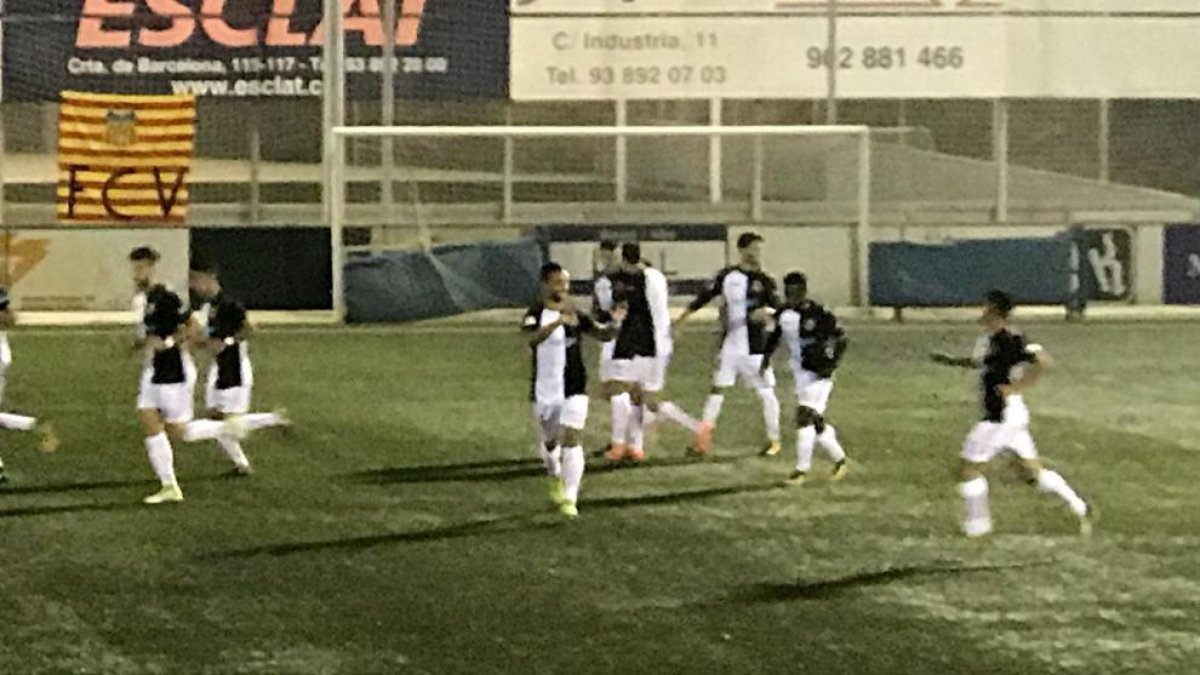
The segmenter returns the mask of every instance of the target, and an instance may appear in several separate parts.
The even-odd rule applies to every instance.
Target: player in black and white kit
[[[797,462],[788,482],[795,485],[803,484],[811,467],[814,447],[820,444],[834,465],[831,478],[838,481],[846,475],[846,454],[838,439],[836,430],[824,417],[833,388],[835,372],[848,345],[844,331],[831,311],[807,297],[807,277],[802,272],[792,272],[784,278],[785,303],[778,313],[776,329],[769,340],[764,367],[780,341],[786,343],[790,356],[789,362],[794,379],[797,404],[796,418],[797,432]]]
[[[1075,492],[1060,474],[1042,466],[1030,430],[1030,416],[1023,393],[1037,382],[1051,361],[1040,345],[1029,343],[1019,331],[1009,326],[1008,320],[1014,303],[1006,293],[993,291],[987,295],[981,319],[984,331],[971,358],[957,358],[941,353],[931,354],[935,362],[946,365],[981,369],[980,380],[984,418],[971,430],[962,450],[960,493],[965,505],[964,533],[970,538],[988,535],[992,530],[988,499],[989,486],[983,470],[990,461],[1004,452],[1012,452],[1019,458],[1026,480],[1044,493],[1056,495],[1065,502],[1079,520],[1081,534],[1091,533],[1091,508]]]
[[[15,324],[16,320],[15,314],[11,308],[7,289],[0,287],[0,402],[2,404],[6,388],[8,372],[13,362],[11,348],[9,343],[7,329]],[[25,432],[37,432],[40,436],[40,447],[43,451],[50,452],[56,450],[60,442],[50,425],[33,417],[4,412],[0,416],[0,428]],[[0,459],[0,485],[5,484],[8,480],[2,459]]]
[[[533,351],[531,393],[534,414],[540,429],[540,450],[543,461],[552,480],[552,497],[563,515],[574,517],[578,515],[577,500],[585,468],[585,458],[581,443],[588,413],[587,372],[583,360],[580,339],[585,334],[603,340],[611,339],[616,333],[615,327],[595,323],[589,316],[576,312],[569,295],[569,276],[559,264],[550,262],[541,268],[542,299],[528,310],[523,320],[522,329],[532,333],[529,344]],[[613,308],[613,318],[619,321],[624,315],[624,308]]]
[[[761,246],[764,238],[754,233],[743,233],[737,240],[739,263],[720,272],[710,287],[696,298],[675,322],[676,328],[691,315],[719,297],[723,302],[723,340],[710,394],[705,404],[702,419],[705,429],[702,439],[714,430],[723,406],[725,391],[740,380],[755,391],[761,399],[768,441],[764,453],[777,454],[780,449],[780,404],[775,391],[775,378],[772,369],[762,367],[767,338],[774,329],[775,313],[779,303],[774,280],[761,270]],[[698,447],[699,452],[707,452],[710,448]]]
[[[705,437],[703,424],[688,415],[672,401],[660,401],[673,349],[669,303],[669,286],[665,274],[643,261],[639,244],[627,243],[621,246],[621,268],[612,275],[615,301],[629,310],[614,349],[614,371],[622,392],[629,397],[623,401],[614,399],[613,413],[614,423],[611,447],[605,456],[612,461],[628,460],[641,461],[646,457],[644,443],[658,416],[675,423],[696,436],[696,446],[711,442],[711,435]]]
[[[247,341],[251,332],[246,309],[242,304],[223,290],[216,267],[207,261],[194,259],[188,282],[192,295],[203,303],[196,315],[203,333],[198,342],[212,357],[205,388],[205,417],[210,420],[228,420],[230,433],[217,435],[216,439],[235,466],[234,471],[241,476],[254,473],[241,445],[241,437],[250,431],[275,426],[286,426],[290,424],[284,412],[249,413],[254,378]]]
[[[597,253],[598,268],[593,281],[592,304],[592,318],[600,324],[611,323],[611,313],[614,308],[613,289],[610,275],[616,272],[619,266],[619,256],[617,250],[617,241],[605,240],[600,243]],[[622,391],[615,381],[613,371],[613,351],[615,347],[615,339],[606,341],[601,345],[598,372],[598,377],[601,384],[601,397],[611,403],[614,397],[622,397],[622,402],[612,404],[623,409],[629,405],[629,394]],[[609,451],[612,447],[610,443],[603,452]]]
[[[183,442],[186,436],[185,426],[193,419],[192,386],[195,376],[188,371],[189,360],[183,352],[189,333],[190,311],[180,297],[165,286],[154,282],[155,266],[159,258],[158,252],[146,247],[140,247],[129,254],[135,283],[139,290],[134,306],[142,312],[135,334],[135,346],[143,350],[144,358],[137,402],[138,417],[145,434],[145,445],[150,462],[162,485],[162,489],[144,500],[148,505],[183,501],[183,496],[175,477],[172,441]]]

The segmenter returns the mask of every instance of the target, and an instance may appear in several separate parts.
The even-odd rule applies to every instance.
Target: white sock
[[[247,431],[253,431],[259,429],[279,426],[282,424],[282,420],[278,414],[273,413],[249,413],[240,416],[243,424]]]
[[[715,426],[720,415],[724,400],[724,394],[714,393],[708,396],[703,409],[702,418],[703,422]]]
[[[157,435],[146,437],[144,441],[152,467],[163,486],[177,485],[173,463],[173,451],[168,437],[165,432],[161,432]]]
[[[699,433],[700,429],[700,423],[685,412],[672,402],[667,402],[660,404],[658,412],[665,418],[673,422],[694,433]]]
[[[540,455],[548,474],[553,477],[560,477],[562,469],[561,462],[562,452],[561,447],[557,446],[551,450],[542,445],[540,448]]]
[[[830,460],[835,463],[845,461],[846,454],[837,437],[836,429],[831,425],[826,424],[823,432],[816,436],[816,441],[826,452]]]
[[[1061,475],[1054,471],[1043,468],[1039,473],[1037,479],[1037,488],[1043,493],[1056,495],[1065,501],[1073,513],[1078,517],[1087,516],[1087,506]]]
[[[8,413],[0,413],[0,428],[23,431],[30,431],[36,426],[37,422],[36,418]]]
[[[813,453],[816,437],[816,430],[810,425],[798,430],[797,437],[797,457],[796,470],[802,472],[808,472],[811,468]]]
[[[628,393],[624,393],[611,398],[612,418],[612,429],[611,440],[614,446],[623,446],[626,442],[632,410],[632,402]]]
[[[968,537],[978,537],[989,533],[992,529],[990,517],[988,498],[988,482],[983,476],[960,484],[959,491],[964,501],[965,517],[963,527]]]
[[[644,431],[645,420],[648,412],[644,406],[633,406],[627,434],[627,444],[629,448],[644,449],[644,442],[645,438]]]
[[[645,445],[652,434],[654,427],[657,423],[657,413],[643,406],[641,415],[640,434],[639,445],[634,446],[645,450]]]
[[[250,465],[249,461],[245,454],[239,441],[233,438],[227,437],[217,437],[217,442],[236,466],[245,468]]]
[[[780,416],[781,406],[774,389],[766,388],[757,390],[757,392],[762,402],[764,419],[767,435],[770,440],[777,443],[781,439],[780,426]]]
[[[566,499],[573,503],[577,501],[582,480],[584,475],[586,463],[582,447],[577,445],[563,449],[562,468],[562,477],[564,482],[565,494]]]
[[[209,440],[217,440],[224,432],[226,428],[224,421],[203,419],[190,421],[184,426],[184,440],[188,443]]]

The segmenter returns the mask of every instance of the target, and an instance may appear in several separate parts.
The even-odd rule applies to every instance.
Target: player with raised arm
[[[1040,345],[1028,343],[1020,332],[1008,325],[1014,304],[1010,296],[1000,290],[987,293],[980,321],[984,332],[972,357],[955,357],[942,353],[931,354],[932,359],[939,364],[981,369],[983,420],[976,424],[967,438],[962,451],[959,490],[965,506],[964,532],[969,537],[980,537],[993,532],[988,500],[989,486],[983,471],[987,464],[1003,452],[1012,452],[1018,457],[1025,479],[1044,493],[1055,495],[1064,501],[1079,520],[1081,534],[1091,533],[1091,508],[1070,486],[1060,474],[1042,466],[1030,430],[1030,416],[1023,394],[1037,382],[1050,364],[1049,357]]]
[[[844,331],[831,311],[808,298],[807,279],[802,272],[792,272],[784,278],[785,302],[778,315],[777,327],[769,339],[762,368],[768,367],[770,356],[781,341],[786,343],[790,356],[789,361],[794,378],[797,403],[796,419],[797,431],[797,463],[787,482],[796,485],[804,484],[811,466],[814,447],[819,444],[834,464],[831,480],[839,480],[845,476],[847,469],[847,456],[838,439],[836,430],[825,418],[826,409],[833,389],[835,372],[848,345]]]
[[[737,241],[739,260],[737,265],[722,270],[709,288],[697,296],[675,323],[677,328],[690,316],[717,298],[723,299],[723,340],[710,393],[704,407],[702,421],[704,426],[696,450],[702,453],[711,452],[711,437],[723,407],[725,391],[741,380],[757,393],[762,403],[764,420],[768,439],[764,452],[772,455],[780,452],[780,404],[775,391],[775,378],[772,369],[761,367],[768,336],[774,329],[775,312],[779,303],[774,282],[761,268],[761,249],[764,239],[757,234],[748,232],[740,235]]]
[[[541,457],[552,480],[552,497],[563,515],[574,518],[578,515],[577,501],[585,469],[585,458],[582,446],[582,436],[588,413],[587,378],[580,341],[584,334],[603,341],[612,339],[617,331],[616,326],[595,323],[588,315],[577,312],[569,297],[569,275],[559,264],[549,261],[541,269],[542,299],[528,310],[523,320],[522,329],[533,334],[528,341],[532,351],[531,397],[535,417],[539,424]],[[611,314],[616,322],[624,317],[624,308],[616,307]]]
[[[623,442],[615,445],[606,456],[611,460],[631,459],[638,462],[645,458],[645,442],[659,415],[692,433],[698,445],[704,442],[704,426],[673,402],[660,400],[673,350],[672,330],[669,303],[669,285],[665,275],[642,259],[640,246],[634,242],[622,245],[621,258],[621,274],[618,278],[623,290],[619,298],[629,306],[630,315],[635,311],[647,313],[652,331],[654,356],[635,356],[631,361],[623,361],[618,370],[622,388],[631,398],[632,407]],[[640,326],[646,322],[640,317],[632,322]],[[639,297],[629,297],[639,292]]]
[[[16,324],[15,312],[11,309],[7,289],[0,287],[0,402],[2,404],[6,388],[8,372],[13,362],[7,330]],[[35,432],[40,436],[39,447],[46,452],[57,450],[59,439],[50,425],[33,417],[4,412],[0,416],[0,428],[25,432]],[[0,458],[0,485],[5,484],[8,480],[3,461]]]
[[[254,471],[241,446],[240,437],[246,432],[274,426],[286,426],[290,424],[285,412],[249,413],[253,381],[253,373],[247,341],[252,330],[245,307],[222,289],[217,268],[207,261],[193,260],[189,277],[189,287],[194,297],[203,303],[199,314],[204,333],[198,342],[212,357],[205,389],[205,417],[209,420],[229,420],[233,422],[232,433],[222,433],[225,429],[218,430],[216,440],[234,464],[234,472],[240,475],[250,475]]]

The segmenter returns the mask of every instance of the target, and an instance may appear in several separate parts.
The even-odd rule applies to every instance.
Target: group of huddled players
[[[688,452],[698,456],[710,455],[726,391],[740,381],[761,399],[767,440],[761,453],[771,457],[782,452],[781,411],[770,357],[782,342],[788,348],[796,389],[797,462],[787,482],[799,486],[809,476],[815,447],[822,447],[833,464],[831,479],[840,480],[848,473],[847,457],[833,426],[824,417],[834,382],[834,374],[849,342],[834,313],[808,297],[807,278],[797,271],[784,278],[784,299],[780,299],[775,281],[761,269],[762,236],[746,232],[737,241],[739,263],[723,270],[680,316],[672,320],[666,276],[643,259],[638,243],[600,243],[600,270],[594,282],[591,315],[578,311],[570,298],[568,273],[554,261],[542,266],[542,297],[525,315],[522,328],[532,333],[533,365],[531,399],[539,435],[539,452],[552,479],[553,497],[564,516],[578,516],[578,496],[585,465],[582,436],[588,414],[587,375],[579,339],[586,334],[602,342],[599,375],[603,395],[611,404],[611,441],[603,456],[613,462],[640,462],[646,459],[645,442],[662,419],[678,425],[694,436]],[[718,298],[721,302],[722,342],[710,391],[699,420],[662,396],[676,335],[687,318]]]
[[[569,273],[553,261],[541,268],[541,297],[526,313],[521,327],[531,334],[532,364],[531,398],[540,455],[550,477],[552,498],[564,516],[575,518],[586,459],[582,444],[589,404],[581,338],[586,335],[602,342],[599,370],[601,396],[611,403],[611,441],[603,456],[612,462],[643,462],[646,457],[646,440],[661,419],[679,425],[694,436],[688,452],[697,456],[710,455],[726,391],[740,381],[761,400],[766,438],[761,454],[772,457],[782,452],[780,405],[771,360],[780,344],[785,344],[796,390],[796,463],[785,483],[802,486],[809,476],[816,447],[822,448],[832,464],[830,480],[842,480],[848,473],[847,455],[826,413],[837,370],[850,342],[833,311],[809,298],[807,277],[797,270],[784,276],[782,300],[774,280],[761,267],[763,237],[747,232],[737,239],[738,263],[727,268],[673,321],[668,303],[668,285],[664,274],[645,261],[637,243],[601,242],[590,315],[577,310],[571,297]],[[1014,301],[1005,293],[996,290],[987,295],[980,320],[983,333],[971,357],[960,358],[940,353],[931,355],[936,363],[979,369],[984,418],[969,433],[961,454],[959,491],[964,503],[963,531],[971,538],[992,533],[985,466],[1003,453],[1015,454],[1026,480],[1041,491],[1061,498],[1079,520],[1081,533],[1090,533],[1094,512],[1060,474],[1042,465],[1029,430],[1029,413],[1022,394],[1038,380],[1050,361],[1046,352],[1008,324]],[[698,420],[662,396],[675,339],[687,318],[719,299],[722,338],[710,391]]]
[[[143,357],[136,408],[149,461],[162,488],[142,501],[149,505],[183,501],[183,495],[175,474],[173,444],[215,441],[233,463],[233,475],[249,475],[254,472],[241,443],[252,430],[290,425],[285,412],[250,413],[253,374],[247,341],[252,331],[245,307],[222,289],[217,268],[210,262],[194,258],[190,269],[188,302],[155,277],[160,253],[146,246],[131,251],[129,261],[136,291],[133,302],[135,330],[131,353]],[[0,428],[41,432],[42,450],[55,450],[60,442],[50,426],[33,418],[0,413]],[[210,361],[205,389],[204,418],[194,418],[194,391],[198,371],[193,354],[202,355]],[[0,392],[11,358],[7,337],[0,332]],[[0,293],[0,322],[9,327],[15,320],[6,296]],[[0,483],[7,481],[0,462]]]

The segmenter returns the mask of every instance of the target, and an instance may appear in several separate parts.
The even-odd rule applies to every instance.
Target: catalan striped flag
[[[58,220],[65,222],[178,224],[185,223],[189,196],[188,181],[195,136],[196,104],[194,96],[140,96],[63,92],[60,109],[57,202]]]

